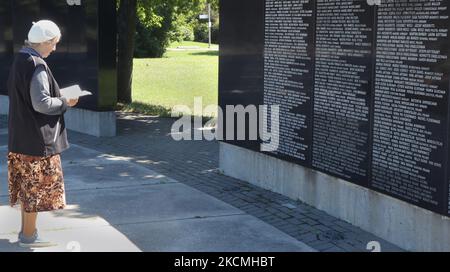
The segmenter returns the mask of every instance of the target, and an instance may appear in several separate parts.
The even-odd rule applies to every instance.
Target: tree
[[[155,42],[160,44],[164,50],[168,43],[168,35],[171,30],[173,21],[176,14],[189,13],[199,13],[209,0],[119,0],[118,7],[118,88],[118,101],[125,103],[132,103],[132,83],[133,61],[133,56],[135,48],[135,38],[137,22],[139,26],[138,30],[143,27],[156,30],[151,37],[153,39],[159,39]],[[218,0],[210,0],[214,7],[218,6]],[[161,56],[164,51],[159,50],[158,56]]]

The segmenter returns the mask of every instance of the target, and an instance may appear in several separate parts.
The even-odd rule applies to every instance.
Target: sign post
[[[199,19],[205,20],[208,19],[208,44],[209,44],[208,48],[211,48],[211,36],[212,36],[211,32],[212,28],[211,15],[211,4],[208,4],[208,14],[201,14],[199,17]]]
[[[211,19],[211,5],[212,4],[208,3],[208,22],[209,38],[209,44],[208,48],[211,48],[211,30],[212,26]]]

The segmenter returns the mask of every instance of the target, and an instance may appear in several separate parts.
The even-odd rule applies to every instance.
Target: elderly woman
[[[19,244],[23,247],[44,247],[56,245],[40,238],[36,228],[37,213],[65,208],[65,193],[60,154],[69,147],[63,115],[68,108],[76,105],[79,100],[68,100],[60,96],[59,87],[50,69],[44,60],[54,51],[61,37],[61,32],[56,24],[46,19],[33,24],[29,32],[26,44],[15,57],[10,73],[8,82],[9,102],[9,137],[8,172],[10,203],[12,207],[20,202],[22,210],[22,228],[19,234]]]

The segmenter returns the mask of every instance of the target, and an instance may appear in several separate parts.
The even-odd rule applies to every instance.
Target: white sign
[[[367,0],[368,5],[372,6],[375,5],[380,6],[381,4],[381,0]]]
[[[203,14],[198,17],[201,19],[209,19],[209,16],[207,14]]]

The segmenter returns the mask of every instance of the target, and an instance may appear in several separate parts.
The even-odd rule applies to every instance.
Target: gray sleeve
[[[34,110],[43,114],[50,115],[60,115],[66,112],[68,106],[67,102],[64,98],[50,97],[50,90],[48,76],[43,66],[39,66],[34,73],[31,81],[30,88],[30,93],[32,104]]]

